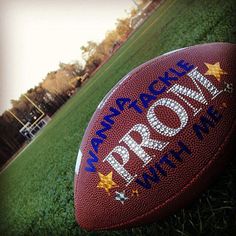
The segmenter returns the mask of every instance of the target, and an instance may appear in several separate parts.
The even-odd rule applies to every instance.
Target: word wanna
[[[102,121],[100,123],[102,128],[96,131],[96,135],[91,140],[91,145],[93,149],[88,152],[89,156],[87,160],[87,165],[84,169],[89,172],[96,172],[95,163],[99,162],[98,156],[99,148],[107,137],[106,131],[110,130],[114,124],[117,117],[126,109],[132,109],[139,113],[143,113],[144,109],[148,108],[146,116],[149,126],[142,124],[136,124],[121,138],[118,145],[104,158],[103,162],[108,162],[115,171],[123,178],[127,185],[135,179],[136,175],[131,175],[125,167],[129,160],[129,153],[128,149],[120,144],[124,143],[143,163],[145,167],[153,158],[143,149],[146,148],[153,149],[158,151],[162,151],[168,146],[169,142],[165,141],[155,140],[150,137],[150,127],[159,134],[164,137],[173,137],[176,135],[187,125],[189,118],[185,108],[178,102],[168,97],[170,93],[174,94],[177,98],[182,100],[192,111],[194,117],[202,109],[202,105],[208,105],[208,101],[203,93],[203,89],[209,94],[211,95],[211,100],[215,99],[222,91],[220,91],[192,65],[182,60],[176,63],[176,68],[171,68],[166,71],[163,76],[159,76],[157,80],[152,81],[148,87],[149,93],[141,93],[137,100],[132,101],[128,98],[117,98],[116,103],[117,107],[110,107],[111,113],[104,116]],[[179,127],[175,128],[170,127],[160,121],[155,113],[156,108],[157,109],[162,106],[167,107],[177,115],[179,119]],[[177,82],[183,75],[187,75],[191,80],[196,90],[183,86],[175,82]],[[130,134],[137,131],[143,140],[137,143]],[[116,153],[121,157],[122,163],[117,161],[114,155]],[[191,102],[191,100],[197,101],[199,103],[199,107],[195,107]],[[161,83],[163,86],[158,91],[156,88],[157,83]],[[157,99],[162,93],[166,93],[166,97]],[[153,104],[150,106],[151,101]],[[137,104],[143,104],[141,106]]]

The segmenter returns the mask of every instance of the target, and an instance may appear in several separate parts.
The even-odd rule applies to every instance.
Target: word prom
[[[188,123],[190,116],[196,116],[203,108],[203,106],[209,106],[210,101],[214,100],[222,91],[217,89],[215,85],[212,83],[198,71],[198,68],[183,60],[179,60],[176,64],[174,68],[170,68],[161,76],[151,82],[148,87],[148,93],[140,93],[136,100],[132,100],[127,97],[121,97],[116,99],[116,106],[109,109],[110,113],[105,115],[100,123],[101,127],[95,134],[91,140],[91,148],[88,152],[86,171],[91,172],[96,172],[96,164],[99,160],[99,150],[102,146],[105,139],[113,138],[107,135],[107,131],[111,130],[118,118],[124,112],[130,109],[138,113],[144,113],[147,121],[145,124],[141,123],[136,124],[120,139],[118,144],[102,161],[109,164],[113,170],[117,172],[124,181],[127,186],[136,178],[136,173],[130,173],[126,166],[130,159],[130,152],[134,153],[144,168],[154,158],[148,152],[149,148],[159,152],[164,151],[168,146],[170,142],[165,140],[165,137],[175,137],[179,132],[185,128]],[[159,107],[164,107],[169,109],[176,114],[179,120],[178,127],[172,127],[164,124],[155,112]],[[194,131],[197,137],[201,140],[204,129],[201,126],[196,124]],[[184,80],[189,79],[192,86],[190,88],[177,82],[182,78]],[[186,153],[190,154],[191,152],[181,140],[178,144]],[[152,139],[151,134],[153,131],[160,135],[160,140]],[[208,112],[212,116],[216,115],[213,107],[209,107]],[[141,138],[141,141],[135,140],[133,133],[137,132]],[[121,157],[117,161],[117,155]],[[190,108],[187,113],[186,107]],[[160,171],[165,172],[158,167]],[[182,101],[181,104],[177,101]]]

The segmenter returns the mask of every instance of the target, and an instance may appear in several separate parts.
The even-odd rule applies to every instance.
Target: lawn
[[[75,163],[78,149],[85,129],[92,114],[103,97],[122,77],[135,67],[148,60],[171,50],[192,45],[208,42],[223,41],[236,43],[236,9],[234,0],[194,0],[166,0],[163,4],[130,38],[102,68],[80,89],[76,95],[63,106],[50,123],[16,160],[11,166],[0,175],[0,194],[1,198],[0,213],[0,235],[231,235],[236,234],[236,160],[232,160],[225,171],[208,190],[203,193],[200,198],[184,209],[164,220],[150,225],[122,231],[109,231],[97,233],[83,231],[74,220],[73,193],[73,183]]]

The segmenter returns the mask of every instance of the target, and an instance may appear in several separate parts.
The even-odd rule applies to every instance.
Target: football
[[[104,98],[100,103],[90,121],[84,134],[78,154],[75,171],[74,188],[75,214],[78,225],[88,230],[98,230],[119,229],[136,226],[166,217],[191,203],[214,179],[226,165],[229,156],[227,152],[232,145],[232,140],[235,135],[236,117],[236,94],[235,90],[236,82],[236,45],[228,43],[209,43],[176,50],[153,59],[139,66],[126,75]]]

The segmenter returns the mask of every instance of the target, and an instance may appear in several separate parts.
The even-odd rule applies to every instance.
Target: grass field
[[[181,0],[175,1],[167,0],[131,37],[120,49],[55,116],[50,124],[42,131],[38,137],[17,159],[9,168],[0,175],[0,194],[1,198],[0,213],[0,235],[236,235],[236,160],[231,161],[227,169],[213,185],[197,200],[191,205],[163,221],[146,226],[122,231],[103,232],[97,233],[93,232],[89,233],[79,228],[74,219],[73,196],[73,181],[75,164],[78,148],[85,129],[90,118],[100,101],[113,85],[132,69],[142,63],[165,52],[182,47],[207,42],[219,41],[236,42],[236,29],[235,25],[236,19],[236,10],[234,0],[217,0],[213,1],[207,0]]]

